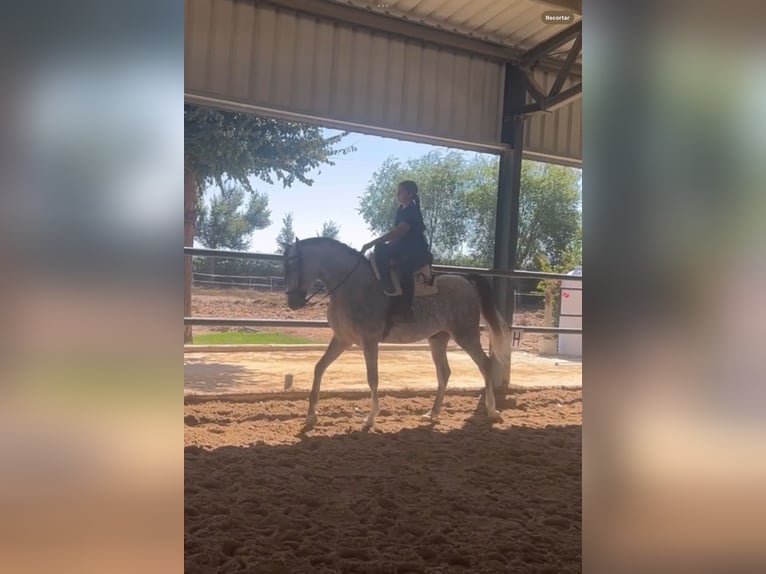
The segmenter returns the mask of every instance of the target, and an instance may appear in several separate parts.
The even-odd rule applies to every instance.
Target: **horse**
[[[448,344],[451,338],[472,358],[484,379],[486,412],[491,422],[501,422],[502,418],[496,409],[492,379],[499,375],[503,377],[502,383],[507,387],[510,357],[510,328],[494,305],[492,290],[486,278],[476,274],[464,276],[447,274],[434,277],[437,294],[413,298],[413,319],[407,322],[391,323],[389,311],[389,297],[384,293],[369,261],[362,253],[339,241],[330,238],[317,237],[301,240],[287,246],[284,252],[285,291],[288,308],[295,310],[305,307],[318,291],[307,297],[307,293],[317,281],[323,284],[329,298],[327,318],[333,334],[326,350],[315,366],[307,416],[302,432],[310,431],[317,422],[316,410],[322,378],[327,368],[354,344],[362,348],[366,364],[367,380],[371,393],[371,409],[363,424],[363,431],[372,428],[379,410],[378,389],[378,355],[380,342],[409,343],[427,339],[437,374],[438,388],[433,407],[422,417],[432,422],[437,422],[450,373],[447,357]],[[480,336],[480,318],[482,314],[490,328],[490,356],[483,351]]]

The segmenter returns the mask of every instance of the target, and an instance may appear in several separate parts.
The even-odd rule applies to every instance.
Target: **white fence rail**
[[[250,288],[260,290],[278,291],[284,289],[284,277],[269,276],[232,275],[213,273],[193,272],[193,283],[198,285],[219,286],[233,286]]]
[[[434,273],[455,273],[459,274],[474,273],[491,277],[501,277],[521,279],[547,279],[577,281],[582,282],[582,275],[566,275],[562,274],[519,270],[495,269],[488,269],[433,265]],[[218,325],[243,326],[272,326],[328,327],[327,321],[303,321],[236,318],[198,317],[184,317],[184,324],[189,325]],[[184,247],[184,255],[189,256],[212,257],[227,259],[237,258],[249,260],[283,261],[283,256],[276,254],[267,254],[218,250]],[[540,327],[517,325],[511,325],[516,335],[520,336],[522,332],[553,334],[582,334],[582,328]]]

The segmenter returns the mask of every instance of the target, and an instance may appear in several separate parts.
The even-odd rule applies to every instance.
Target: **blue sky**
[[[335,166],[324,166],[310,174],[315,183],[310,187],[297,182],[292,187],[283,189],[281,184],[269,185],[258,180],[253,181],[254,188],[268,195],[272,225],[265,229],[253,232],[250,251],[272,253],[276,246],[276,238],[282,226],[282,219],[288,212],[292,212],[295,232],[299,238],[315,236],[321,228],[324,221],[331,219],[340,225],[340,239],[357,248],[374,237],[357,211],[359,200],[374,173],[389,156],[394,156],[402,161],[422,156],[433,150],[447,151],[449,148],[409,142],[388,138],[351,133],[343,140],[342,145],[356,145],[356,152],[335,158]],[[323,130],[327,136],[341,133],[335,130]],[[472,157],[475,153],[464,152]]]
[[[253,233],[249,251],[272,254],[276,248],[276,239],[281,229],[283,217],[288,213],[293,213],[293,224],[296,234],[300,238],[315,236],[326,220],[334,220],[340,227],[340,240],[354,247],[359,248],[374,237],[358,212],[359,198],[364,192],[374,173],[388,157],[393,156],[402,162],[422,156],[434,150],[445,152],[452,148],[435,146],[355,133],[350,133],[340,144],[344,146],[353,145],[357,150],[347,155],[334,158],[335,166],[326,165],[308,175],[314,182],[311,187],[296,181],[290,188],[283,188],[281,184],[270,185],[258,179],[251,180],[253,188],[268,196],[271,213],[271,226]],[[341,133],[336,130],[323,129],[326,137]],[[479,154],[454,149],[470,157],[474,157]]]

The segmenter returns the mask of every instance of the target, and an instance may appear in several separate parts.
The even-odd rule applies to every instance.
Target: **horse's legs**
[[[363,429],[369,429],[374,425],[375,419],[379,411],[378,386],[378,341],[365,342],[363,346],[363,350],[366,364],[367,378],[371,393],[371,410],[364,422]]]
[[[306,420],[303,431],[311,430],[317,421],[316,410],[318,401],[321,382],[323,375],[326,370],[350,345],[333,336],[324,354],[320,359],[315,366],[314,375],[310,397],[308,414]]]
[[[455,337],[456,341],[460,347],[464,349],[479,368],[485,381],[485,401],[488,417],[492,420],[498,422],[502,421],[502,418],[496,410],[494,391],[492,383],[492,378],[491,359],[484,351],[481,345],[480,332],[478,331],[467,336]]]
[[[446,351],[450,338],[450,334],[442,332],[433,336],[428,339],[432,358],[436,368],[438,384],[438,389],[434,404],[430,412],[423,416],[428,420],[435,421],[439,415],[448,381],[451,373],[448,363]]]

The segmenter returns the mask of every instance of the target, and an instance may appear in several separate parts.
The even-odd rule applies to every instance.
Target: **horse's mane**
[[[302,240],[298,242],[304,244],[326,244],[344,249],[349,253],[367,260],[367,259],[361,252],[338,240],[326,237],[313,237]]]

